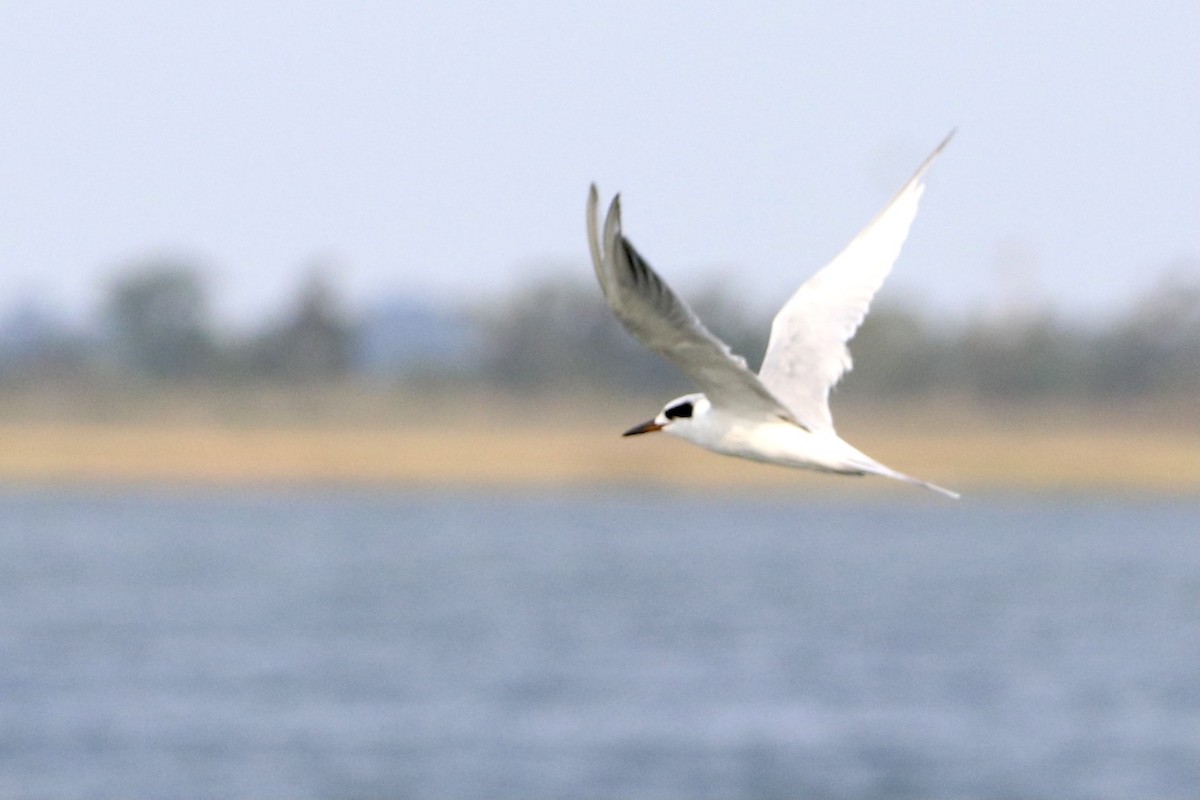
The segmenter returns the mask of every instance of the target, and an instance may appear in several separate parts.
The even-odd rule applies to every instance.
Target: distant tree
[[[165,260],[146,262],[130,268],[113,283],[104,306],[104,323],[118,364],[122,367],[149,377],[161,379],[176,379],[210,372],[215,366],[216,350],[212,333],[207,293],[197,268],[186,262]]]
[[[982,395],[1003,398],[1013,398],[1066,393],[1079,386],[1081,377],[1081,365],[1076,333],[1049,314],[1044,313],[997,321],[988,321],[967,327],[957,338],[954,355],[956,361],[957,383]]]
[[[730,288],[729,284],[721,282],[711,284],[694,293],[688,293],[685,299],[707,328],[730,347],[732,352],[744,358],[753,370],[758,370],[765,352],[770,334],[771,317],[748,305],[745,298]]]
[[[331,284],[321,271],[315,269],[302,286],[291,309],[280,326],[262,336],[257,347],[257,366],[268,376],[297,380],[318,380],[344,376],[351,367],[353,358],[353,329]]]
[[[501,304],[483,309],[477,315],[484,343],[483,368],[485,378],[504,385],[526,387],[544,386],[557,388],[615,386],[631,389],[651,389],[683,385],[679,372],[640,346],[622,329],[604,302],[599,289],[577,279],[563,280],[551,279],[520,289]]]
[[[1185,278],[1178,274],[1164,280],[1152,291],[1137,301],[1126,318],[1101,333],[1096,339],[1092,354],[1092,386],[1101,391],[1130,394],[1159,390],[1200,390],[1200,280]]]
[[[853,367],[838,392],[857,393],[867,397],[880,397],[895,394],[922,395],[946,380],[950,364],[947,358],[947,345],[922,315],[913,310],[901,307],[881,305],[871,311],[849,345]]]
[[[26,302],[20,305],[0,321],[0,379],[40,379],[83,375],[89,371],[89,360],[93,355],[93,342],[42,306]]]

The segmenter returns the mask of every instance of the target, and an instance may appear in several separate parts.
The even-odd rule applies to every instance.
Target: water
[[[489,496],[461,494],[272,491],[236,492],[9,491],[0,495],[0,797],[237,798],[241,797],[834,798],[1193,798],[1200,794],[1200,515],[1194,500],[1010,498],[797,501],[638,494]]]

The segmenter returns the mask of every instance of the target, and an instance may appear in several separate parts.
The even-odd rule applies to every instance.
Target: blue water
[[[204,492],[11,490],[0,494],[0,797],[107,798],[783,798],[1193,798],[1200,795],[1200,510],[1194,500],[1019,497],[980,499],[718,499],[648,493],[504,495],[316,491]]]

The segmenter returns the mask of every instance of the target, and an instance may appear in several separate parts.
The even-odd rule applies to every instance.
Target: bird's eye
[[[681,417],[690,418],[693,413],[693,406],[691,402],[684,402],[669,408],[664,411],[665,416],[669,419],[673,419]]]

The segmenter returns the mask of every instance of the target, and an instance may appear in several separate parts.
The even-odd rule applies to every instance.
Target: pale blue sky
[[[209,266],[223,315],[239,319],[277,307],[318,257],[338,265],[334,277],[356,303],[405,292],[436,300],[486,296],[552,270],[587,272],[583,209],[588,183],[624,194],[627,233],[668,279],[685,292],[724,277],[755,304],[777,305],[869,219],[949,129],[960,131],[930,177],[925,202],[885,297],[917,300],[960,316],[997,308],[1028,289],[1072,315],[1104,314],[1151,286],[1167,265],[1200,261],[1200,4],[1187,0],[1151,3],[971,3],[937,0],[903,3],[639,3],[261,2],[176,3],[115,1],[0,3],[0,312],[32,297],[78,314],[94,305],[106,277],[128,260],[163,252],[190,254]]]

